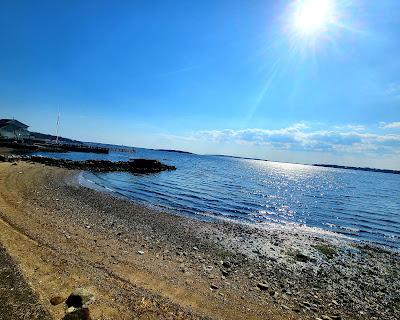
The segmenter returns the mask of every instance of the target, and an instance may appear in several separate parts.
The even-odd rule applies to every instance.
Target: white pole
[[[59,124],[60,116],[60,112],[58,112],[57,120],[56,133],[56,144],[58,144],[59,136]]]

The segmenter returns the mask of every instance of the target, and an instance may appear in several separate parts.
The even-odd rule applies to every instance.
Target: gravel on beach
[[[1,163],[0,168],[0,241],[14,258],[51,315],[57,320],[65,314],[64,304],[53,306],[49,300],[55,296],[67,296],[77,287],[88,288],[97,299],[89,307],[93,319],[385,319],[400,319],[400,256],[398,252],[392,252],[364,244],[359,244],[334,234],[302,226],[286,226],[270,224],[242,225],[230,221],[208,222],[156,211],[120,198],[83,187],[77,184],[77,171],[26,163]]]

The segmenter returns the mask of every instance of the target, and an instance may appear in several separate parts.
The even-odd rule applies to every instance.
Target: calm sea
[[[157,159],[167,164],[176,166],[178,170],[150,175],[134,175],[127,173],[100,173],[84,172],[83,177],[90,184],[124,196],[137,202],[169,211],[209,219],[223,217],[248,222],[271,221],[281,223],[297,223],[329,230],[343,234],[359,240],[368,241],[400,250],[400,175],[317,167],[303,165],[241,159],[218,156],[207,156],[150,150],[137,148],[135,153],[127,153],[113,152],[107,155],[87,154],[88,153],[42,154],[53,157],[80,160],[89,159],[126,160],[130,158],[144,158]]]

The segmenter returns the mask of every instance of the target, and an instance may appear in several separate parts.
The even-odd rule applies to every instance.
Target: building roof
[[[29,126],[17,120],[13,119],[0,119],[0,128],[2,128],[7,126],[11,124],[13,124],[20,127],[26,128],[30,127]]]

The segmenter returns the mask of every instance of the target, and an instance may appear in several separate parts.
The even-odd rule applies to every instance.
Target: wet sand
[[[49,301],[54,296],[66,297],[76,287],[85,287],[95,295],[96,301],[90,305],[92,319],[343,319],[395,319],[400,317],[400,254],[371,247],[358,245],[342,237],[315,229],[273,225],[244,226],[229,222],[204,222],[152,210],[126,200],[80,186],[77,182],[79,172],[36,164],[19,162],[14,165],[10,163],[0,163],[0,241],[20,269],[26,281],[35,292],[43,308],[55,319],[61,319],[65,312],[63,303],[53,307]]]

